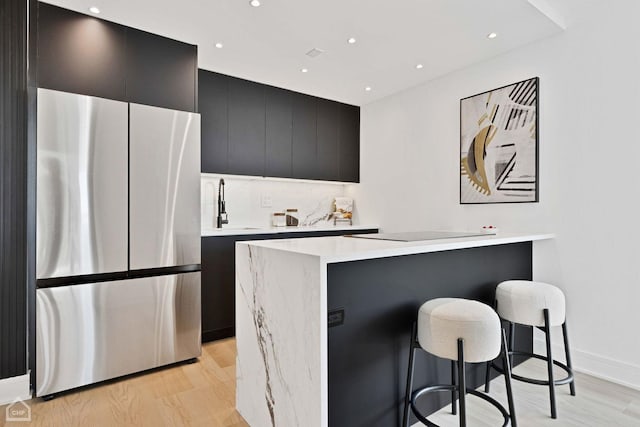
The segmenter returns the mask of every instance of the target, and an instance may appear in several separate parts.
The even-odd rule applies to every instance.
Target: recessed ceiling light
[[[91,13],[98,14],[100,13],[100,9],[97,7],[95,6],[93,6],[89,8],[89,10]]]
[[[261,4],[262,3],[258,0],[251,0],[250,3],[251,6],[255,7],[259,7]]]
[[[348,43],[350,44],[354,44],[356,43],[356,39],[352,37],[348,39]]]
[[[421,64],[417,64],[415,68],[418,69],[422,69],[423,67],[423,65]]]
[[[308,69],[306,68],[302,68],[301,71],[303,73],[307,73],[308,71]]]
[[[370,91],[373,89],[371,87],[367,86],[366,88],[365,86],[365,91]]]
[[[219,42],[215,44],[215,47],[219,49],[223,48],[223,44]]]
[[[497,37],[497,33],[493,32],[492,32],[487,35],[487,38],[492,39],[496,38]]]

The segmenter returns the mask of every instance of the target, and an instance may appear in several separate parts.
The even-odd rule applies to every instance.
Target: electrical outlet
[[[264,208],[270,208],[273,206],[272,197],[269,195],[262,195],[261,198],[261,207]]]

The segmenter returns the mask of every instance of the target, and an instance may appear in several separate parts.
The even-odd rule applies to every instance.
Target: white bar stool
[[[403,427],[409,427],[410,409],[420,421],[430,427],[438,427],[418,411],[416,401],[426,393],[450,391],[452,400],[452,413],[456,415],[456,392],[459,399],[459,426],[466,427],[466,393],[479,397],[496,407],[504,417],[503,427],[509,425],[516,426],[516,422],[510,378],[510,372],[505,333],[502,329],[498,315],[490,306],[477,301],[455,298],[441,298],[428,301],[419,308],[417,323],[413,324],[403,419]],[[505,368],[505,382],[507,391],[509,411],[487,394],[477,390],[466,388],[465,363],[474,363],[491,361],[501,354]],[[451,360],[452,376],[451,385],[432,385],[413,391],[413,378],[415,362],[415,352],[418,347],[435,356]],[[455,380],[457,360],[458,384]]]
[[[555,394],[555,386],[569,384],[571,395],[575,396],[575,385],[570,355],[566,322],[566,313],[565,296],[559,288],[549,284],[524,280],[508,280],[497,285],[495,299],[497,312],[500,318],[509,322],[509,356],[511,362],[514,354],[536,358],[547,362],[548,380],[539,380],[511,374],[514,379],[533,384],[549,386],[551,418],[557,418],[557,414]],[[513,350],[515,334],[514,324],[518,324],[536,327],[545,331],[547,357],[538,354],[515,351]],[[553,359],[551,347],[551,337],[550,330],[551,326],[562,326],[566,361],[566,365]],[[504,371],[500,367],[490,361],[487,365],[485,392],[489,391],[489,377],[491,366],[500,372]],[[553,364],[566,371],[567,377],[560,379],[554,379],[553,370]]]

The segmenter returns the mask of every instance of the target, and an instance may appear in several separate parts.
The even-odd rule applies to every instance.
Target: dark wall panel
[[[27,334],[26,297],[27,282],[26,271],[26,261],[27,247],[26,243],[27,187],[27,44],[27,2],[23,0],[1,0],[0,5],[0,210],[0,378],[4,378],[22,375],[27,372],[26,338]]]
[[[126,66],[126,52],[124,48],[126,39],[126,27],[44,3],[39,3],[38,34],[38,83],[40,87],[126,101]]]

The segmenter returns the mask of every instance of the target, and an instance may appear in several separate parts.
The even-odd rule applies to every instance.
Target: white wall
[[[473,229],[490,224],[512,231],[549,231],[557,234],[557,239],[535,255],[536,278],[554,282],[566,291],[568,302],[568,321],[576,365],[583,370],[640,388],[640,341],[637,337],[640,324],[640,225],[640,54],[638,49],[640,2],[633,0],[597,1],[557,0],[568,12],[568,28],[563,34],[535,43],[366,106],[362,108],[361,185],[348,188],[358,201],[356,212],[359,221],[377,223],[386,231],[429,229]],[[459,205],[459,99],[534,76],[540,76],[540,202],[516,205]]]
[[[272,212],[281,212],[289,208],[297,208],[301,225],[316,225],[332,211],[335,196],[345,196],[345,185],[340,183],[332,183],[305,181],[267,179],[259,177],[239,177],[224,175],[202,174],[201,181],[201,215],[203,232],[216,227],[216,209],[218,185],[220,177],[225,179],[225,197],[229,223],[228,227],[256,227],[261,228],[270,226]],[[271,207],[263,207],[262,202],[263,197],[268,197],[271,201]]]

